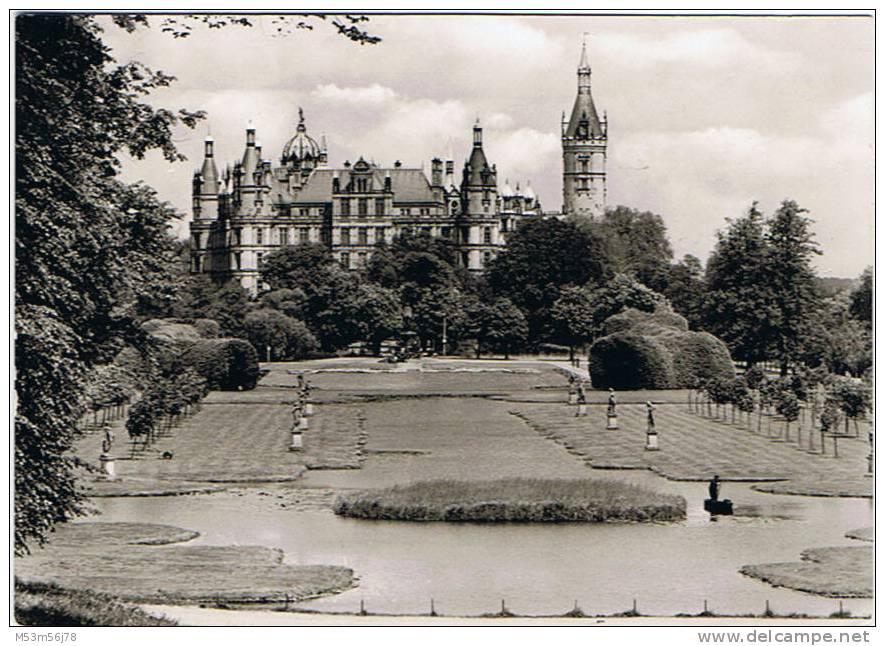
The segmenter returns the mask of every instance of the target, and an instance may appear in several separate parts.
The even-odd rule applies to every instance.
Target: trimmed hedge
[[[667,311],[650,313],[628,310],[606,320],[604,327],[610,334],[596,341],[591,348],[591,378],[595,388],[638,389],[644,388],[657,389],[697,387],[707,379],[734,378],[735,371],[728,349],[722,341],[708,333],[688,331],[685,319],[677,314]]]
[[[183,350],[183,356],[186,363],[192,367],[207,380],[209,388],[223,390],[249,390],[256,387],[259,377],[258,355],[254,347],[246,340],[234,338],[221,338],[219,339],[201,339],[191,344]]]
[[[673,361],[674,379],[673,388],[694,388],[711,379],[735,378],[735,371],[727,346],[720,340],[709,333],[660,329],[653,337],[668,349]]]
[[[653,312],[645,312],[633,308],[629,308],[606,319],[603,325],[603,334],[608,335],[628,330],[640,334],[645,334],[647,329],[653,329],[657,327],[666,327],[688,332],[689,327],[687,320],[682,316],[669,310],[660,308]]]
[[[675,381],[672,358],[667,349],[652,337],[625,332],[619,332],[599,339],[590,348],[590,373],[594,388],[614,388],[619,390],[662,389],[672,388]]]

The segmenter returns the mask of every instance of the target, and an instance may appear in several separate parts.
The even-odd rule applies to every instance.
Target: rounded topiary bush
[[[259,376],[258,356],[255,349],[247,340],[232,338],[221,338],[219,339],[201,339],[188,346],[184,351],[184,358],[187,364],[193,367],[207,382],[209,388],[223,390],[248,390],[256,387]]]
[[[195,326],[186,323],[182,323],[172,319],[152,319],[142,323],[142,327],[154,339],[168,343],[186,343],[200,340],[202,336]]]
[[[603,334],[608,335],[629,330],[638,334],[645,334],[647,330],[659,327],[671,328],[684,331],[688,331],[688,322],[684,317],[668,309],[659,308],[653,312],[647,312],[629,308],[606,319],[603,325]]]
[[[694,388],[711,379],[732,379],[735,375],[735,369],[726,345],[721,340],[710,334],[705,332],[680,331],[661,329],[654,337],[669,349],[673,361],[674,387],[681,388]]]
[[[595,341],[590,350],[590,368],[592,383],[595,388],[613,388],[621,390],[650,389],[665,389],[674,387],[675,377],[673,367],[673,360],[667,347],[659,342],[652,336],[639,335],[631,331],[612,334]]]

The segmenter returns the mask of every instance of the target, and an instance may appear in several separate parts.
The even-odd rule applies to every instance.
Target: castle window
[[[305,244],[309,242],[309,228],[300,228],[299,231],[299,241],[301,244]]]
[[[375,215],[383,215],[385,210],[385,200],[382,198],[375,198]]]
[[[366,216],[368,213],[368,198],[360,198],[358,201],[358,214],[361,216]]]
[[[367,227],[360,227],[358,230],[358,244],[363,245],[368,244],[367,235]]]
[[[258,228],[257,230],[256,228],[256,244],[260,245],[263,244],[263,230],[262,228]]]
[[[280,245],[285,246],[289,244],[288,229],[281,229],[279,232],[279,239]]]
[[[342,252],[340,255],[340,263],[342,267],[346,269],[350,269],[350,254],[347,252]]]
[[[585,173],[588,172],[588,160],[584,158],[583,157],[580,161],[581,167],[581,172]]]
[[[430,216],[430,208],[421,208],[420,211],[420,215]]]
[[[484,244],[491,244],[492,242],[492,231],[491,227],[485,227],[484,230],[483,234],[484,238]]]
[[[375,229],[375,239],[376,243],[379,242],[384,241],[385,239],[386,230],[385,227],[379,227]]]
[[[241,254],[242,253],[238,252],[234,254],[234,265],[236,270],[242,269],[241,268]]]
[[[194,255],[193,260],[193,271],[197,273],[202,272],[202,261],[201,263],[202,258],[198,255]]]
[[[343,227],[340,230],[340,243],[343,245],[350,245],[350,232],[349,228]]]
[[[366,192],[367,188],[367,182],[366,178],[359,178],[356,180],[357,188],[357,192]]]
[[[201,246],[201,233],[194,233],[193,236],[194,244],[194,248],[198,250]]]
[[[411,209],[409,208],[401,208],[400,210],[400,214],[404,216],[410,216],[411,214]]]
[[[309,216],[310,212],[310,208],[300,208],[298,213],[302,216]]]
[[[239,229],[234,229],[233,231],[234,241],[234,245],[240,246],[241,242],[241,230]]]
[[[258,252],[256,255],[256,263],[257,267],[260,267],[262,263],[264,254],[262,252]]]
[[[350,200],[344,197],[341,201],[341,214],[349,216],[351,213],[351,209]]]
[[[488,214],[489,212],[489,205],[486,204],[483,208],[484,213]]]
[[[445,238],[449,238],[451,235],[451,231],[450,227],[441,227],[441,236]]]
[[[364,252],[359,252],[358,255],[357,259],[357,263],[359,267],[364,267],[366,264],[367,254]]]
[[[487,266],[489,263],[491,259],[491,253],[487,251],[483,253],[483,267]]]

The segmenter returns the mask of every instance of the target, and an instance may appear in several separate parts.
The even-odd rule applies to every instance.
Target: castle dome
[[[512,197],[515,195],[514,191],[509,182],[509,179],[505,179],[504,185],[500,193],[502,197],[507,198]]]
[[[303,110],[299,107],[299,122],[296,133],[286,144],[283,150],[282,157],[282,162],[299,161],[306,159],[316,160],[320,155],[321,147],[314,139],[307,134],[304,119]]]

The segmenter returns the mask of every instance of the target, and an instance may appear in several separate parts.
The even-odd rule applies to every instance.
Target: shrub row
[[[220,338],[218,339],[201,339],[185,347],[183,351],[183,360],[206,379],[209,388],[223,390],[248,390],[256,387],[259,377],[258,357],[255,349],[248,341],[234,338]]]

